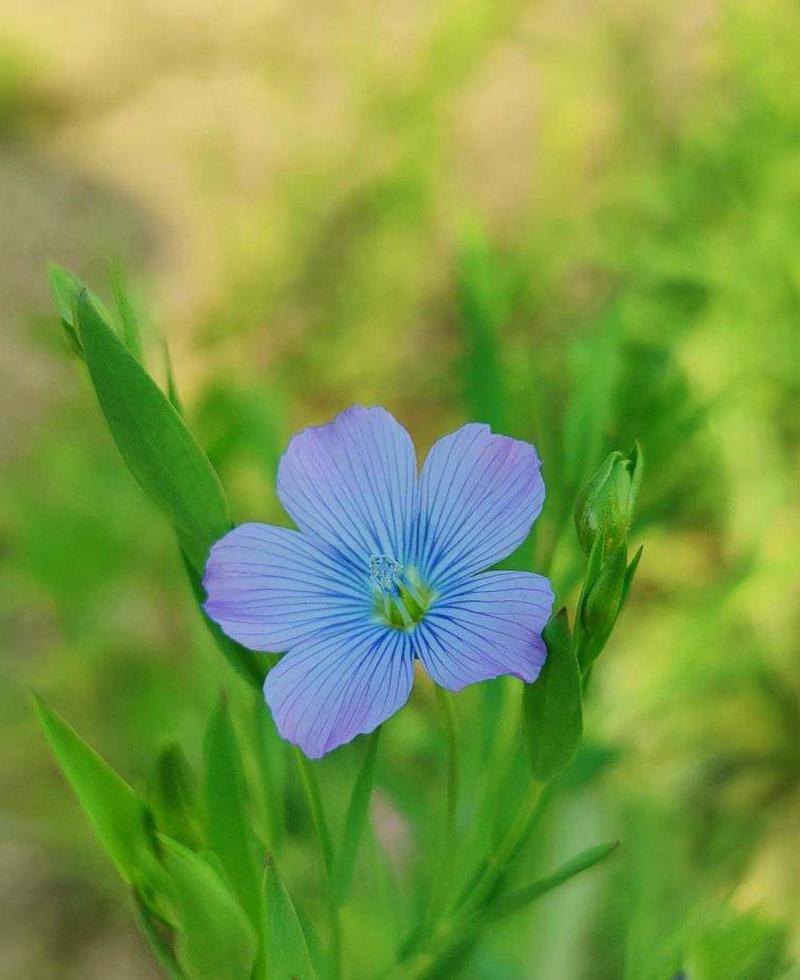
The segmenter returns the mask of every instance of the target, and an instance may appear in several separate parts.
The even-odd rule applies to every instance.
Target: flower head
[[[323,426],[306,429],[292,439],[279,465],[277,495],[299,530],[252,523],[237,527],[213,546],[205,572],[206,611],[229,636],[250,649],[285,654],[268,675],[263,689],[280,734],[313,758],[374,729],[406,702],[412,689],[414,659],[418,659],[435,682],[454,692],[474,682],[509,674],[531,683],[537,677],[547,655],[540,633],[549,616],[553,597],[547,578],[528,572],[483,571],[511,553],[526,537],[544,502],[539,456],[530,444],[492,433],[487,425],[468,424],[434,444],[418,476],[414,446],[406,430],[383,408],[354,406]]]

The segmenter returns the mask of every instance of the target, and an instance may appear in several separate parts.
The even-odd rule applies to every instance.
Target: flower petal
[[[547,579],[534,573],[495,571],[475,576],[438,600],[413,633],[416,654],[433,680],[444,688],[456,691],[471,683],[509,674],[531,683],[536,679],[547,655],[541,632],[550,615],[554,595]]]
[[[410,634],[365,621],[359,626],[324,630],[283,657],[267,676],[263,693],[282,737],[298,745],[309,758],[317,758],[360,734],[370,732],[400,708],[409,697],[413,680],[413,658]]]
[[[430,583],[439,588],[491,565],[510,554],[526,537],[544,502],[544,484],[539,471],[540,461],[534,447],[528,443],[492,433],[488,426],[474,423],[466,425],[435,443],[426,459],[421,476],[420,495],[420,517],[416,554],[420,570]]]
[[[280,462],[277,480],[278,495],[285,509],[303,532],[317,537],[361,562],[366,562],[371,555],[386,556],[405,564],[408,555],[413,521],[417,506],[417,483],[415,450],[408,433],[389,413],[379,407],[354,406],[338,415],[331,423],[306,429],[293,438]]]
[[[252,650],[282,652],[308,635],[332,625],[362,621],[372,608],[366,573],[348,562],[345,557],[293,530],[250,522],[235,528],[212,547],[203,582],[208,597],[204,605],[206,613],[219,624],[226,634]]]

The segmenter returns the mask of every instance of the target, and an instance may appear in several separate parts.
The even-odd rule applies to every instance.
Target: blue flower
[[[240,525],[213,546],[205,572],[206,611],[229,636],[250,649],[285,653],[267,677],[263,691],[280,733],[313,759],[375,727],[402,707],[411,693],[415,658],[437,684],[455,692],[477,681],[509,674],[531,683],[538,675],[547,654],[540,634],[553,604],[548,579],[528,572],[483,571],[511,553],[526,537],[544,502],[544,489],[537,452],[530,444],[492,433],[487,425],[468,424],[434,444],[418,476],[415,450],[407,431],[383,408],[354,406],[326,425],[305,430],[293,438],[280,462],[277,484],[279,498],[299,530],[252,523]]]

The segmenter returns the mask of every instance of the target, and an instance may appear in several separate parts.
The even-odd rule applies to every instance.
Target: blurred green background
[[[689,977],[770,979],[800,955],[800,65],[800,10],[794,0],[561,0],[379,3],[233,0],[227,3],[5,0],[0,17],[0,477],[0,623],[3,635],[0,762],[0,976],[29,980],[157,977],[133,924],[127,897],[49,756],[26,695],[38,689],[132,782],[146,782],[159,747],[177,736],[192,759],[221,683],[241,693],[194,612],[169,528],[127,476],[80,367],[64,347],[46,285],[45,261],[57,259],[105,295],[108,258],[123,263],[146,325],[150,365],[158,376],[166,337],[189,419],[223,478],[238,519],[281,520],[273,486],[275,464],[291,432],[356,402],[385,404],[411,429],[420,449],[469,418],[538,443],[550,496],[535,541],[520,552],[518,567],[550,568],[562,602],[573,600],[580,567],[567,512],[579,483],[607,451],[640,439],[648,463],[637,537],[646,547],[631,603],[596,672],[586,742],[568,791],[540,830],[543,867],[602,838],[623,841],[612,862],[491,934],[463,976],[549,980],[668,979],[690,962]],[[387,726],[374,819],[394,862],[397,893],[414,889],[414,854],[424,852],[421,812],[440,796],[442,746],[430,686],[420,682],[408,709]],[[371,978],[397,901],[388,895],[385,915],[364,901],[346,910],[355,976]],[[297,788],[287,776],[285,807],[293,888],[314,894],[301,858],[305,818]],[[360,755],[354,746],[335,754],[322,779],[342,808]],[[481,691],[457,699],[465,716]]]

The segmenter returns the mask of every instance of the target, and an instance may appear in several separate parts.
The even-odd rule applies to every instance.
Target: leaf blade
[[[126,882],[132,885],[149,885],[157,876],[157,865],[153,838],[147,823],[147,809],[131,787],[77,733],[74,729],[39,697],[34,695],[34,706],[37,717],[58,764],[76,795],[97,836]]]
[[[525,688],[523,706],[525,728],[534,779],[545,782],[569,765],[577,750],[583,732],[581,685],[581,676],[569,631],[566,611],[563,607],[548,623],[543,634],[548,650],[548,656],[537,681]]]
[[[553,873],[516,892],[497,902],[487,910],[486,915],[492,918],[500,918],[514,913],[578,875],[594,867],[613,853],[619,845],[619,840],[596,845],[583,851],[566,862]]]
[[[258,943],[256,933],[246,914],[211,864],[202,857],[165,835],[160,835],[179,919],[176,941],[177,957],[183,970],[194,980],[250,980],[257,953]]]
[[[221,485],[210,463],[172,405],[144,369],[111,330],[84,290],[79,295],[77,302],[78,330],[90,375],[102,410],[121,455],[136,481],[173,522],[182,545],[194,567],[202,571],[210,546],[230,528],[230,521],[227,504]]]
[[[334,901],[340,906],[346,901],[359,846],[368,815],[369,805],[372,792],[380,729],[380,726],[369,738],[365,755],[355,781],[348,806],[341,843],[335,855],[331,875],[331,888]]]
[[[291,898],[280,876],[273,860],[268,858],[263,878],[264,904],[266,915],[265,942],[266,950],[266,976],[277,978],[296,978],[300,980],[313,980],[316,974],[312,964],[306,937]]]
[[[226,698],[222,696],[210,719],[203,746],[206,835],[209,847],[219,858],[229,883],[254,925],[261,919],[261,873],[260,858],[249,813],[247,787],[238,744]]]

